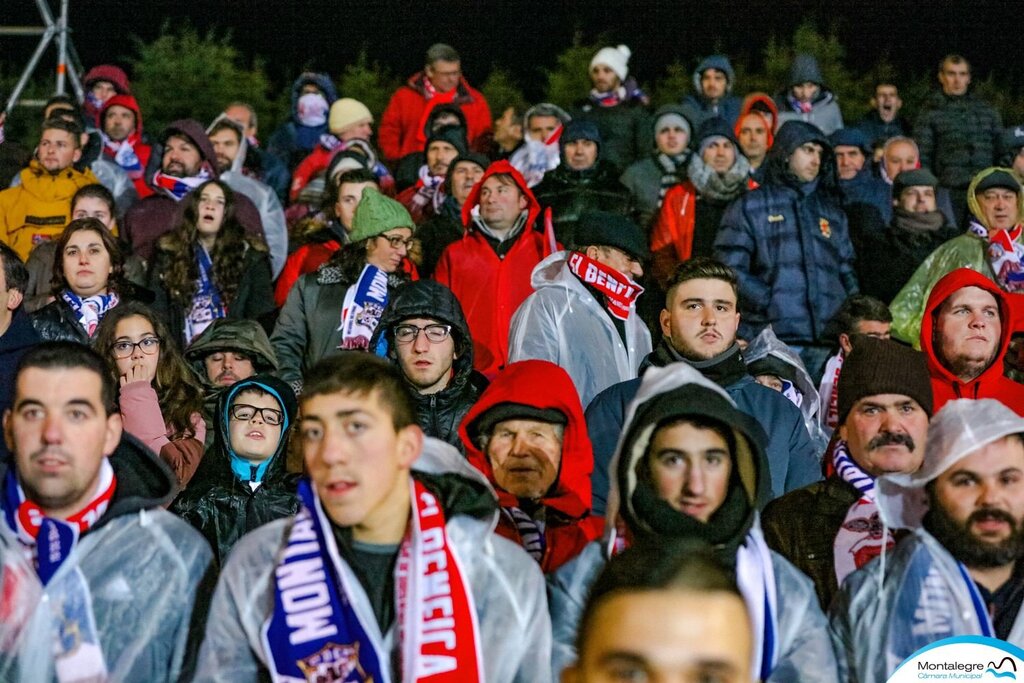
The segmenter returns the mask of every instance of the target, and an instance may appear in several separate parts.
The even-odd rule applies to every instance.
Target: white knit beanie
[[[625,81],[629,73],[627,64],[631,54],[631,50],[625,45],[619,45],[615,47],[605,47],[598,51],[592,59],[589,68],[592,69],[597,65],[604,65],[612,69],[617,75],[621,81]]]

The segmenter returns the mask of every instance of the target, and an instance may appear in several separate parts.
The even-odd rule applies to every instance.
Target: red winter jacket
[[[121,106],[133,111],[135,115],[135,129],[127,140],[133,144],[134,152],[139,159],[141,168],[138,172],[127,171],[132,180],[139,199],[150,196],[154,191],[148,184],[145,177],[145,172],[152,153],[152,146],[142,142],[143,122],[141,111],[135,98],[131,95],[118,94],[113,96],[103,105],[98,117],[101,127],[108,109],[113,106]],[[114,159],[109,149],[104,146],[103,153],[105,157],[113,161]]]
[[[678,264],[689,259],[691,254],[695,221],[695,205],[697,190],[688,180],[669,189],[665,195],[652,227],[650,235],[650,247],[652,258],[652,275],[664,287]]]
[[[492,164],[471,191],[462,208],[463,224],[468,228],[463,238],[449,245],[442,254],[434,273],[434,279],[451,289],[463,308],[473,338],[474,348],[474,367],[490,379],[494,377],[507,358],[509,329],[512,316],[520,305],[533,291],[531,280],[532,269],[552,251],[543,231],[534,225],[541,209],[521,174],[504,160]],[[473,222],[472,211],[479,203],[480,190],[484,181],[493,174],[510,174],[528,200],[528,217],[525,225],[511,249],[501,259]]]
[[[546,508],[545,549],[540,568],[546,573],[552,572],[579,554],[588,543],[598,538],[603,530],[603,518],[591,514],[591,488],[590,475],[593,468],[592,448],[578,394],[570,377],[561,367],[544,360],[527,360],[513,363],[497,375],[462,421],[459,431],[470,463],[484,474],[496,489],[501,506],[519,506],[518,498],[509,493],[497,488],[490,462],[474,441],[476,430],[470,428],[476,419],[491,408],[503,403],[520,403],[543,409],[555,409],[566,415],[568,422],[565,429],[558,478],[548,494],[539,501]],[[506,514],[501,514],[496,533],[521,545],[521,540],[517,527]]]
[[[931,376],[934,399],[934,410],[938,411],[948,401],[960,398],[993,398],[999,400],[1019,414],[1024,415],[1024,385],[1005,377],[1003,373],[1004,360],[1019,312],[1014,311],[1011,297],[985,276],[967,268],[960,268],[947,274],[936,283],[930,294],[922,320],[920,339],[921,349],[926,355]],[[969,383],[964,384],[938,360],[933,344],[934,314],[945,300],[956,291],[967,286],[974,286],[989,292],[996,298],[1000,308],[1001,332],[996,359],[981,375]]]
[[[459,105],[467,121],[467,139],[474,149],[478,148],[477,138],[491,130],[492,121],[489,107],[482,93],[471,87],[463,77],[455,89],[446,93],[439,93],[430,99],[426,97],[424,85],[425,74],[419,71],[394,93],[381,118],[378,133],[378,146],[385,160],[394,164],[407,154],[423,151],[426,140],[424,130],[427,116],[434,106],[451,102]]]
[[[301,246],[289,255],[283,268],[276,281],[274,294],[275,304],[279,309],[283,306],[292,287],[302,275],[315,271],[323,264],[340,248],[341,244],[335,238],[322,242],[313,242]]]

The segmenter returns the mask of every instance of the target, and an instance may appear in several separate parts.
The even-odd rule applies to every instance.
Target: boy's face
[[[262,462],[270,458],[276,452],[282,436],[283,420],[283,413],[277,399],[268,394],[242,390],[233,400],[229,418],[229,434],[233,451],[240,456],[255,462]]]
[[[315,395],[303,401],[300,431],[305,464],[326,513],[336,525],[353,528],[356,539],[370,540],[374,530],[394,524],[394,514],[408,514],[408,471],[422,448],[423,432],[417,425],[411,425],[396,430],[390,409],[381,403],[378,391],[368,395],[342,392]]]

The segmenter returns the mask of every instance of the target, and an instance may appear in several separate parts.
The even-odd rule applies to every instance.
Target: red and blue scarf
[[[400,646],[400,676],[390,675],[391,654],[382,650],[382,640],[372,614],[358,608],[359,581],[340,556],[330,523],[308,478],[297,487],[301,506],[294,520],[281,561],[275,571],[274,610],[262,629],[263,644],[274,682],[301,680],[386,683],[392,679],[410,683],[478,683],[483,680],[479,630],[474,602],[462,565],[449,539],[439,501],[421,482],[410,480],[412,512],[409,528],[400,548],[395,570],[397,627]]]
[[[212,174],[205,162],[196,176],[178,177],[158,171],[154,174],[152,184],[163,191],[176,201],[180,201],[187,194],[211,178]]]

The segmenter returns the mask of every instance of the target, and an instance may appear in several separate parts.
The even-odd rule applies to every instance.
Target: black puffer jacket
[[[460,423],[487,384],[487,380],[473,369],[473,347],[468,325],[458,300],[446,286],[431,280],[418,280],[396,290],[385,311],[370,343],[370,348],[375,349],[383,334],[387,344],[387,357],[394,363],[398,363],[393,335],[394,327],[403,321],[414,318],[428,318],[451,325],[456,354],[452,369],[453,375],[447,387],[441,391],[433,394],[414,393],[417,401],[418,420],[427,435],[443,440],[464,452],[464,447],[458,433]]]
[[[295,514],[299,507],[296,492],[299,475],[286,473],[288,431],[297,415],[297,402],[289,384],[269,375],[258,375],[251,378],[239,381],[221,395],[216,418],[217,428],[214,445],[203,458],[186,491],[176,499],[170,510],[200,531],[210,544],[218,561],[223,563],[233,545],[245,534],[268,522]],[[230,441],[228,407],[239,392],[254,385],[277,396],[286,418],[281,431],[282,437],[274,454],[270,459],[258,488],[253,491],[248,482],[241,481],[232,470],[232,454]]]
[[[592,168],[581,171],[572,170],[564,161],[555,169],[545,174],[543,181],[534,189],[534,194],[542,206],[551,209],[556,238],[561,245],[572,245],[576,226],[581,215],[588,211],[605,211],[630,216],[632,200],[628,189],[619,180],[619,175],[615,167],[600,157]]]
[[[930,168],[944,188],[966,188],[975,174],[998,161],[1002,126],[1000,116],[995,109],[970,93],[960,96],[951,96],[937,91],[929,97],[924,108],[915,121],[914,136],[920,148],[920,159],[922,166]]]
[[[587,119],[593,121],[599,129],[602,141],[601,148],[602,157],[612,163],[620,171],[648,153],[654,147],[653,132],[646,107],[639,98],[631,98],[615,106],[607,107],[598,106],[591,98],[580,102],[570,113],[573,119]]]

